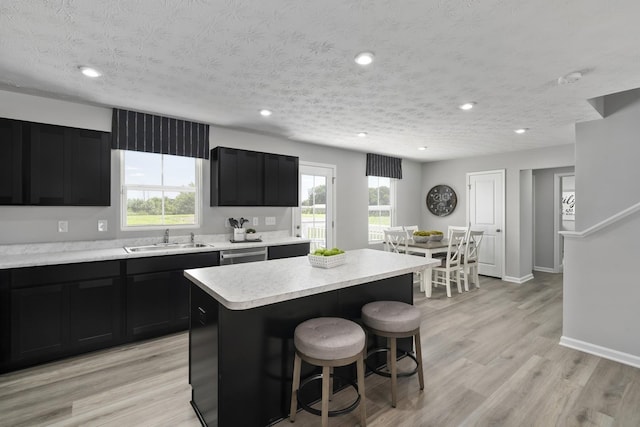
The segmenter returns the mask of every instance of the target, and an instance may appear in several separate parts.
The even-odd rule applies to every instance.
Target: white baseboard
[[[564,336],[562,336],[559,343],[560,345],[611,360],[638,368],[640,368],[640,356],[637,356],[597,345]]]
[[[520,284],[522,284],[534,278],[533,274],[528,274],[528,275],[521,277],[503,276],[502,280],[508,282]]]
[[[548,273],[558,273],[560,272],[553,268],[551,268],[538,266],[534,266],[533,269],[535,271],[543,272]]]

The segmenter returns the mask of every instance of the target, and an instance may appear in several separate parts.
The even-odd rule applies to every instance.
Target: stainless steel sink
[[[146,252],[158,251],[165,250],[185,250],[212,247],[212,245],[201,243],[157,243],[159,244],[138,246],[124,247],[125,251],[129,253]]]

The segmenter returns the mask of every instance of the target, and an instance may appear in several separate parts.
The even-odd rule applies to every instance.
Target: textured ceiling
[[[599,118],[587,99],[640,86],[640,2],[634,0],[279,0],[1,0],[0,5],[0,88],[153,113],[283,136],[296,140],[429,161],[573,143],[575,122]],[[375,52],[376,61],[366,69],[353,63],[355,54],[366,49]],[[100,79],[87,79],[78,72],[78,65],[90,65],[105,73]],[[556,79],[575,70],[585,75],[576,83],[560,86]],[[456,107],[466,101],[478,102],[475,109],[465,112]],[[258,109],[273,109],[272,117],[260,117]],[[531,128],[527,134],[515,135],[514,128]],[[355,136],[361,130],[368,133],[367,139]]]

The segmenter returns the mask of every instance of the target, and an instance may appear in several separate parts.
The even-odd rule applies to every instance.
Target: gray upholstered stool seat
[[[294,344],[296,349],[305,355],[312,358],[326,360],[331,360],[342,359],[354,356],[363,351],[366,336],[362,328],[354,322],[342,318],[326,317],[308,320],[298,325],[295,330],[294,335]]]
[[[381,351],[388,351],[388,364],[389,373],[384,373],[378,369],[372,367],[373,372],[379,374],[391,377],[392,399],[392,406],[396,408],[397,398],[397,377],[411,375],[418,372],[420,390],[424,390],[424,384],[420,335],[421,314],[419,309],[409,304],[397,301],[377,301],[366,304],[361,310],[362,320],[366,328],[376,335],[388,338],[389,348],[372,350],[369,355]],[[406,354],[416,362],[416,370],[408,373],[398,374],[397,369],[397,338],[407,338],[414,337],[416,357],[408,353]]]
[[[345,413],[358,406],[360,407],[360,426],[366,426],[365,390],[364,385],[364,355],[366,348],[366,336],[361,326],[349,320],[335,317],[322,317],[308,320],[303,322],[296,327],[294,334],[295,355],[290,413],[290,421],[294,422],[298,404],[298,393],[300,386],[301,360],[310,364],[322,367],[322,410],[318,411],[301,404],[302,408],[322,416],[322,427],[328,426],[328,417]],[[358,399],[349,408],[330,412],[328,403],[332,392],[331,378],[333,367],[348,365],[357,362],[357,383]]]
[[[380,331],[391,332],[405,332],[412,331],[420,327],[421,315],[419,309],[409,304],[397,301],[377,301],[365,305],[362,309],[362,320],[367,326]]]

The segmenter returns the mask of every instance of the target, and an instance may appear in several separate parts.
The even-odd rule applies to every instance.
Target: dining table
[[[443,239],[439,241],[430,241],[423,243],[414,242],[411,238],[407,243],[407,252],[410,254],[420,254],[428,258],[433,258],[433,254],[446,253],[448,250],[449,243],[448,239]],[[432,288],[432,267],[430,266],[423,271],[424,276],[421,281],[421,291],[424,291],[427,298],[431,298]]]

